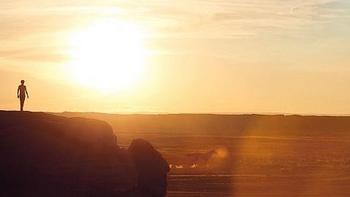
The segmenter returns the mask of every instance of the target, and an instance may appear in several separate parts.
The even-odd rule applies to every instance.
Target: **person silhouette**
[[[29,96],[26,86],[24,85],[25,81],[23,80],[21,80],[21,84],[18,87],[17,92],[17,96],[20,100],[20,111],[23,111],[24,104],[26,97],[26,95],[29,100]]]

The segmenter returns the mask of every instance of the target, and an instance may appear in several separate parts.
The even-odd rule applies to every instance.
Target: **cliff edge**
[[[139,149],[125,150],[118,147],[117,140],[110,125],[102,121],[83,118],[67,118],[43,113],[0,111],[0,153],[1,157],[0,168],[0,179],[1,185],[0,196],[166,196],[166,176],[169,168],[153,169],[154,173],[150,176],[152,180],[161,175],[153,185],[142,186],[140,180],[147,181],[148,177],[143,177],[139,170],[140,162],[138,155],[148,158],[149,163],[158,163],[163,166],[168,164],[155,149],[149,148],[146,155],[138,153]],[[134,140],[132,147],[152,147],[149,143],[142,140]],[[140,159],[144,162],[145,158]]]

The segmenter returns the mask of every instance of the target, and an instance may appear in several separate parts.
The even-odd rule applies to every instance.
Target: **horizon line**
[[[117,115],[224,115],[233,115],[252,115],[273,116],[281,115],[286,116],[305,116],[334,117],[350,117],[350,114],[330,114],[302,113],[295,113],[273,112],[141,112],[143,111],[135,112],[109,112],[87,111],[48,111],[34,110],[32,111],[24,111],[27,112],[38,112],[55,114],[64,113],[75,113],[96,114]],[[2,111],[14,112],[18,111],[19,112],[18,110],[12,110],[0,109],[0,113]]]
[[[253,115],[274,116],[278,115],[289,116],[322,116],[341,117],[349,117],[350,115],[350,114],[326,114],[298,113],[293,113],[273,112],[141,112],[143,111],[137,112],[107,112],[87,111],[60,111],[58,112],[46,112],[49,113],[86,113],[97,114],[118,115],[224,115]]]

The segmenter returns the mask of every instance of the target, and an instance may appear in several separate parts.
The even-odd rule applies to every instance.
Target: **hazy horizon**
[[[34,110],[26,111],[28,112],[37,112],[56,114],[72,113],[75,114],[93,114],[114,115],[204,115],[235,116],[257,115],[260,116],[303,116],[308,117],[306,116],[327,117],[349,117],[350,115],[350,114],[305,114],[276,112],[263,112],[259,113],[251,112],[237,112],[233,113],[229,112],[222,112],[206,113],[184,112],[171,112],[173,113],[165,112],[145,112],[141,111],[129,112],[110,112],[88,111],[48,111]],[[0,109],[0,111],[15,112],[19,110]]]
[[[278,1],[274,0],[252,1],[215,1],[211,0],[199,1],[132,1],[79,1],[3,0],[0,4],[0,22],[2,29],[0,36],[0,110],[18,110],[16,90],[20,80],[25,79],[31,97],[26,104],[25,110],[60,112],[68,111],[118,113],[175,113],[276,114],[350,115],[350,71],[349,66],[350,36],[350,2],[345,0]]]

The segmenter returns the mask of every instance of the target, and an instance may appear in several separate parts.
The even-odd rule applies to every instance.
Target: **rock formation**
[[[151,144],[146,141],[141,139],[138,139],[133,141],[128,149],[134,162],[136,169],[138,179],[136,188],[139,193],[146,193],[152,196],[165,196],[167,187],[167,175],[169,171],[169,165],[167,161],[163,158],[159,152],[155,150]]]
[[[131,146],[129,152],[118,147],[116,138],[111,127],[105,122],[90,119],[78,118],[68,118],[42,113],[0,111],[0,153],[1,157],[0,168],[0,181],[1,185],[0,196],[100,196],[133,196],[135,188],[140,187],[140,180],[163,180],[163,182],[154,182],[154,188],[162,188],[162,192],[156,193],[165,196],[166,182],[164,171],[155,169],[152,173],[140,173],[138,160],[146,160],[156,165],[165,165],[166,160],[157,160],[162,157],[155,149],[148,149],[149,155],[142,155],[141,159],[138,147],[145,145],[152,146],[143,140],[141,145],[137,143]],[[153,189],[150,195],[146,191],[140,192],[140,196],[153,196]]]

